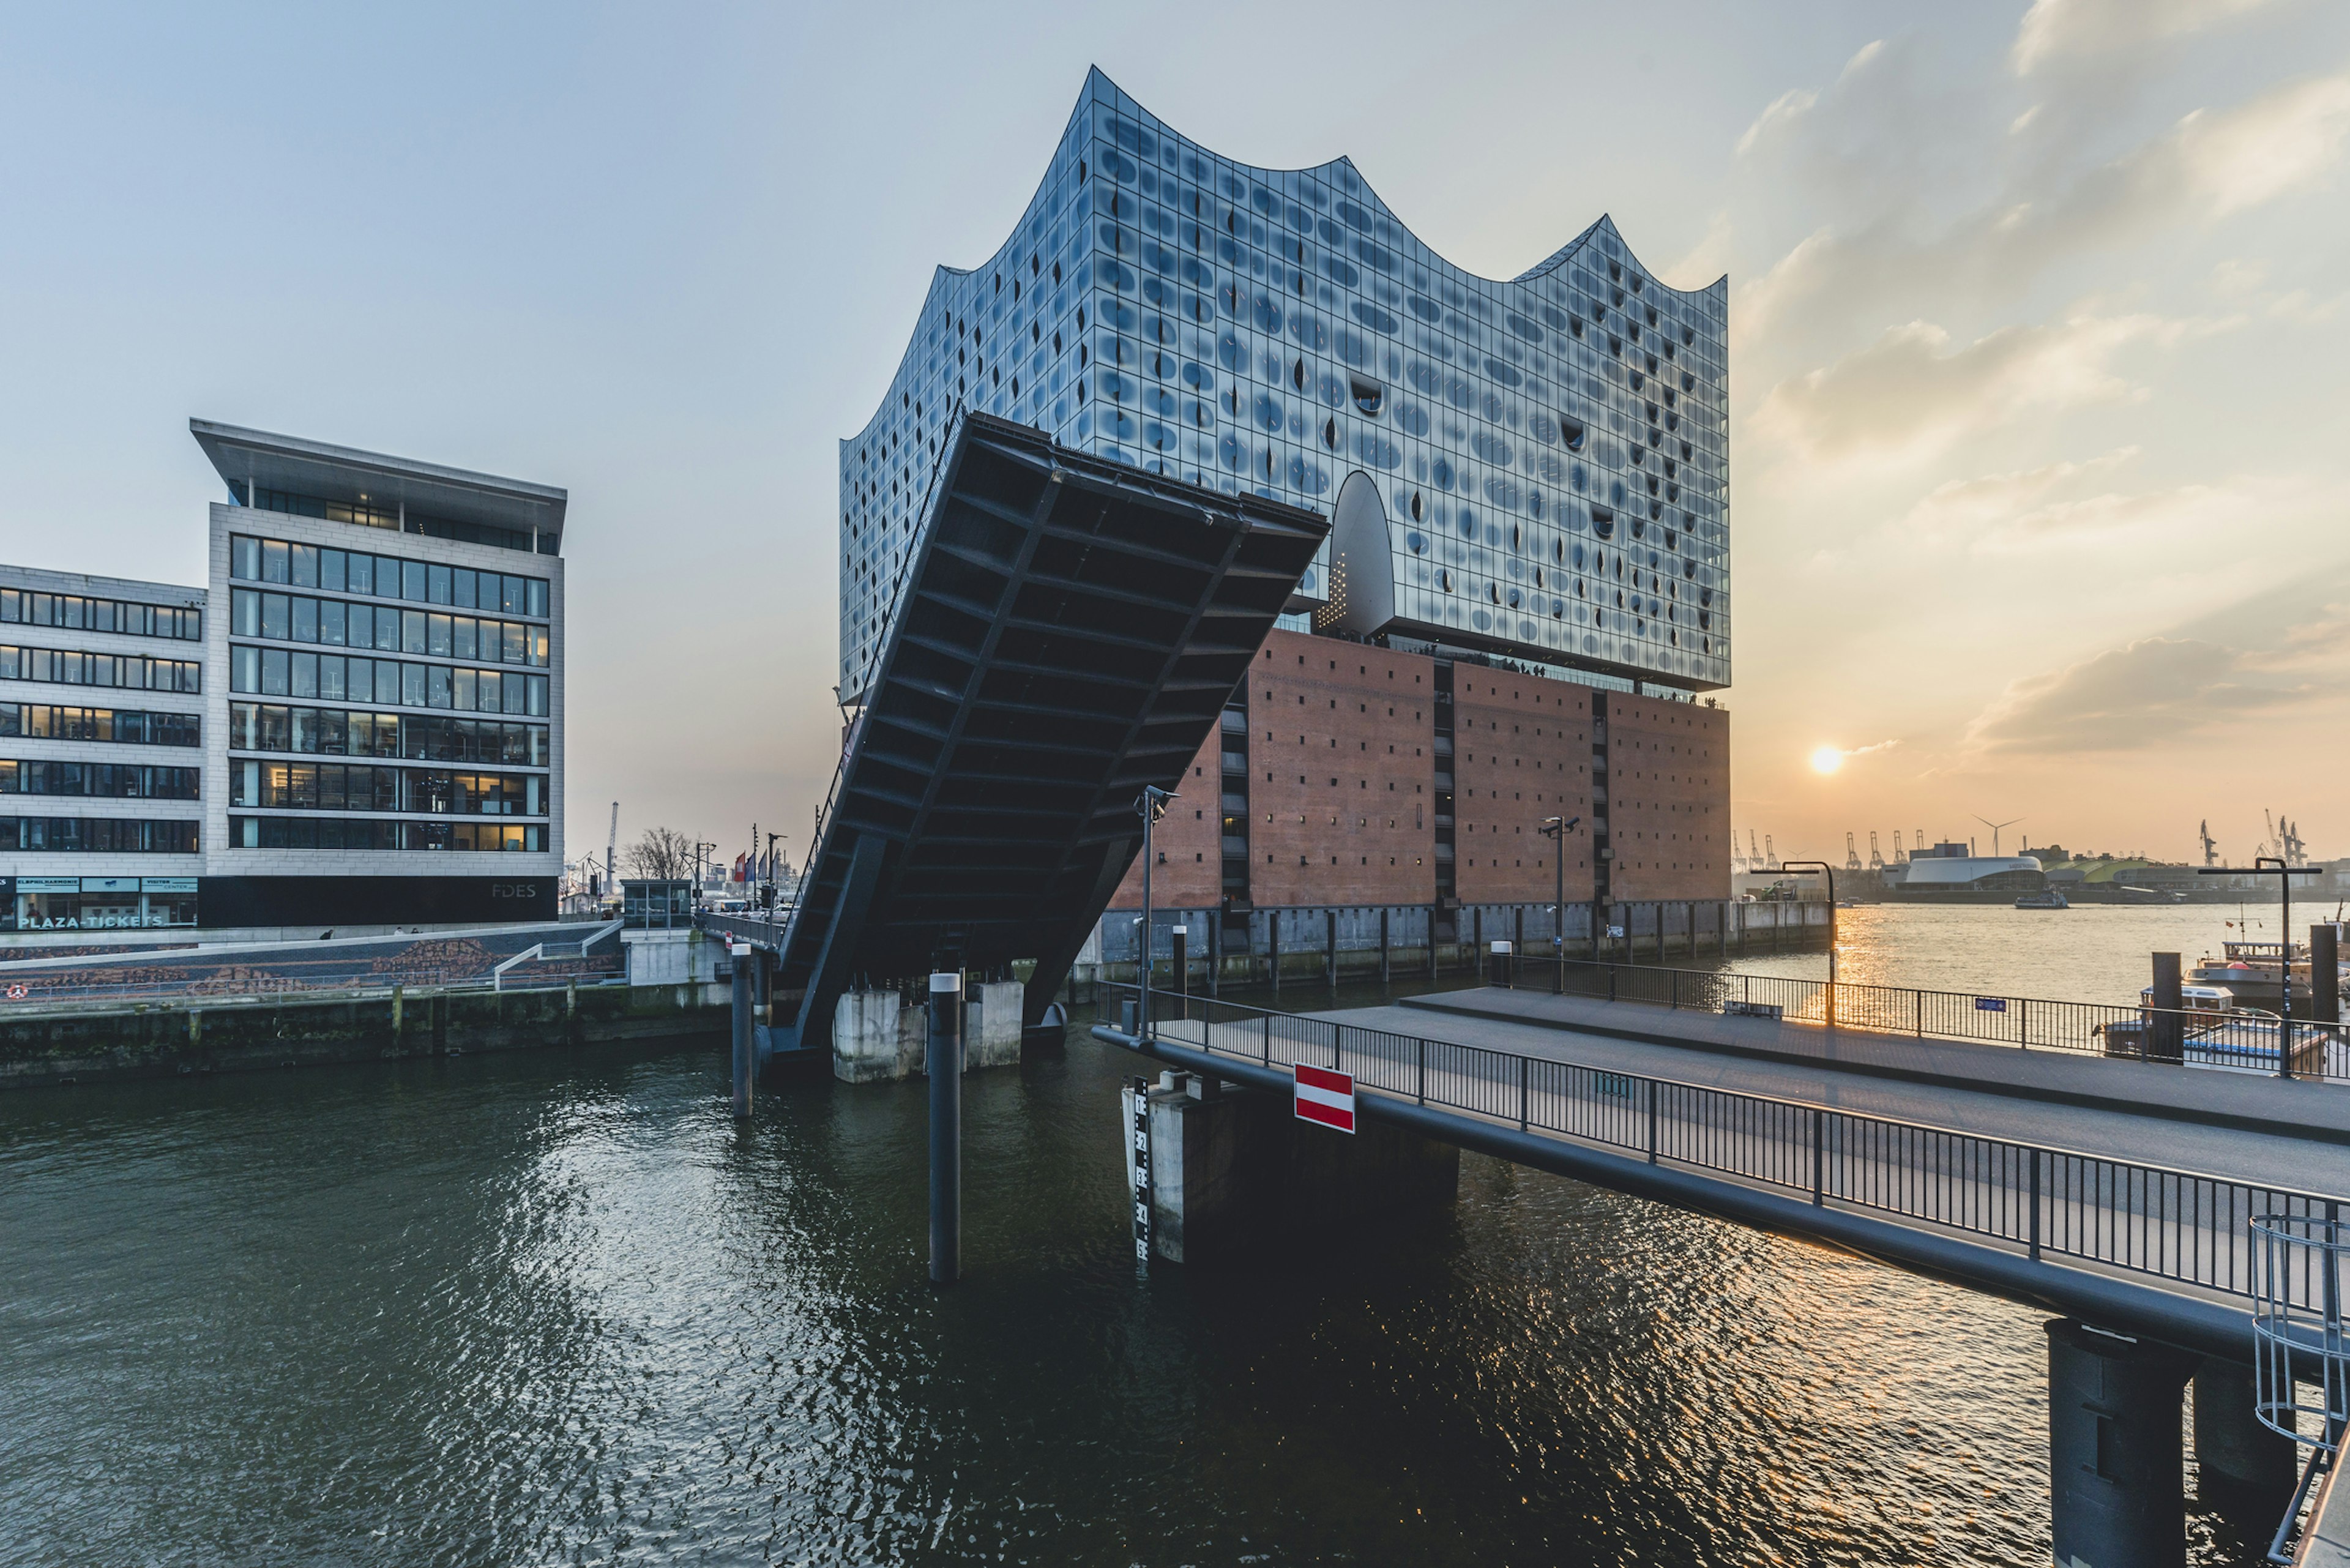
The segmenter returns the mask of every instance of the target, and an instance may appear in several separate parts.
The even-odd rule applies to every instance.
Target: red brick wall
[[[1552,815],[1584,817],[1584,825],[1567,838],[1565,892],[1569,901],[1588,900],[1594,888],[1589,853],[1591,733],[1591,688],[1462,663],[1454,666],[1456,784],[1455,853],[1457,894],[1463,903],[1547,903],[1557,888],[1550,842],[1538,833],[1543,820]]]
[[[1274,631],[1251,668],[1249,694],[1251,898],[1258,906],[1425,904],[1435,898],[1433,805],[1434,659],[1289,631]],[[1553,814],[1585,819],[1567,843],[1566,893],[1570,901],[1588,900],[1595,883],[1589,861],[1591,688],[1461,663],[1455,666],[1456,885],[1463,903],[1548,903],[1555,885],[1551,843],[1536,830]],[[1618,779],[1612,795],[1617,898],[1717,898],[1728,897],[1727,713],[1698,705],[1609,694]],[[1221,901],[1220,737],[1211,735],[1178,787],[1183,795],[1159,826],[1153,899],[1162,907],[1211,907]],[[1139,861],[1112,899],[1115,908],[1140,907]]]
[[[1154,908],[1212,909],[1221,903],[1221,738],[1212,731],[1175,788],[1179,797],[1153,830],[1154,856],[1152,895]],[[1140,909],[1142,862],[1139,854],[1112,900],[1113,907]]]
[[[1694,703],[1609,694],[1610,840],[1616,851],[1611,894],[1617,900],[1727,898],[1731,894],[1728,811],[1729,714]]]

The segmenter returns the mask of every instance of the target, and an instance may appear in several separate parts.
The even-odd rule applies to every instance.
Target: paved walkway
[[[1405,999],[1403,1004],[1314,1014],[1370,1028],[1933,1126],[2251,1181],[2350,1197],[2350,1087],[1951,1042],[1936,1042],[1530,992],[1486,989]]]

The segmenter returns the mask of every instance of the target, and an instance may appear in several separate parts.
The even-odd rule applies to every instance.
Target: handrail
[[[2035,1262],[2049,1254],[2241,1298],[2259,1287],[2250,1222],[2262,1213],[2332,1218],[2345,1200],[2272,1185],[1911,1121],[1847,1112],[1811,1102],[1728,1090],[1390,1032],[1153,989],[1160,1040],[1190,1049],[1272,1066],[1302,1060],[1355,1074],[1358,1089],[1619,1150],[1637,1158],[1721,1174],[1808,1198],[1973,1235],[2022,1250]],[[1197,1023],[1198,1042],[1167,1031]],[[1136,992],[1128,982],[1104,982],[1113,992]]]
[[[1517,978],[1536,991],[1716,1012],[1770,1011],[1790,1021],[1889,1034],[2079,1052],[2145,1061],[2276,1068],[2285,1033],[2293,1038],[2293,1076],[2350,1082],[2350,1024],[2280,1015],[2252,1007],[2157,1009],[2149,1006],[1965,992],[1574,959],[1519,957]],[[2175,1039],[2157,1042],[2155,1024],[2167,1021],[2175,1026]]]

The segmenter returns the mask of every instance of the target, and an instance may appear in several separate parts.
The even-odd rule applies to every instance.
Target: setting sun
[[[1823,745],[1812,753],[1810,763],[1814,771],[1823,774],[1834,774],[1841,768],[1846,754],[1836,747]]]

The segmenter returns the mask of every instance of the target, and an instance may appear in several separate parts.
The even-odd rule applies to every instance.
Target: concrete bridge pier
[[[930,1028],[929,1005],[904,1006],[896,991],[845,992],[836,1004],[832,1034],[833,1072],[837,1080],[851,1083],[898,1081],[925,1072]],[[1018,981],[1000,981],[974,986],[975,999],[966,1002],[961,1041],[964,1072],[1000,1066],[1017,1066],[1022,1060],[1024,988]]]
[[[2241,1518],[2254,1537],[2272,1529],[2288,1506],[2299,1480],[2299,1454],[2295,1444],[2260,1423],[2255,1415],[2255,1378],[2250,1366],[2207,1358],[2193,1375],[2193,1442],[2199,1468],[2199,1496],[2232,1518]]]
[[[2051,1507],[2054,1561],[2063,1568],[2183,1568],[2186,1552],[2181,1399],[2199,1358],[2166,1346],[2102,1332],[2075,1320],[2048,1321]]]
[[[1243,1256],[1305,1226],[1374,1225],[1406,1210],[1448,1204],[1457,1197],[1460,1154],[1458,1147],[1372,1122],[1351,1136],[1299,1121],[1286,1096],[1235,1087],[1201,1075],[1165,1072],[1147,1096],[1151,1183],[1150,1234],[1154,1257],[1171,1262],[1200,1263]],[[1122,1128],[1132,1125],[1132,1087],[1122,1089]]]

